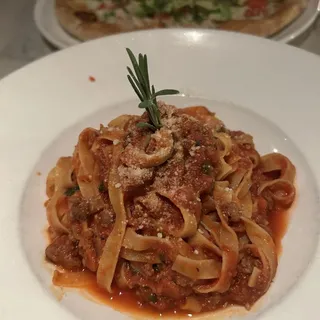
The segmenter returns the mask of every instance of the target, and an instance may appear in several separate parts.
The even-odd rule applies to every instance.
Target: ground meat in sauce
[[[61,266],[66,269],[80,269],[82,266],[81,258],[78,251],[78,247],[76,243],[70,240],[67,235],[63,235],[58,237],[47,247],[45,252],[47,259],[57,265]]]
[[[180,203],[194,213],[197,223],[204,214],[215,223],[221,223],[217,210],[217,204],[212,195],[220,163],[219,153],[222,149],[221,142],[212,135],[217,132],[229,133],[234,142],[230,153],[224,158],[231,163],[237,160],[237,170],[246,170],[254,166],[250,188],[253,204],[252,220],[272,235],[272,231],[268,226],[269,213],[275,209],[273,201],[266,192],[262,197],[258,192],[260,184],[273,178],[264,174],[262,169],[255,162],[261,158],[250,141],[252,137],[240,131],[230,131],[225,128],[222,122],[209,112],[203,109],[187,109],[183,111],[160,103],[160,109],[163,126],[171,130],[174,141],[174,148],[169,159],[159,166],[150,168],[142,168],[128,164],[125,151],[128,146],[142,150],[150,156],[157,150],[157,142],[150,131],[136,126],[137,122],[148,121],[146,113],[141,117],[134,117],[125,124],[124,151],[121,155],[118,172],[127,212],[127,227],[133,228],[137,234],[168,239],[171,245],[157,245],[152,248],[153,257],[158,257],[157,263],[135,262],[119,258],[115,279],[119,278],[119,271],[124,265],[124,278],[123,287],[130,290],[138,297],[139,303],[150,305],[160,311],[177,308],[184,304],[186,298],[192,296],[200,303],[203,311],[209,311],[235,304],[250,307],[264,292],[266,278],[260,277],[255,288],[248,287],[248,280],[254,268],[263,269],[261,261],[247,246],[250,242],[241,217],[241,212],[236,199],[222,205],[221,210],[223,217],[236,234],[240,242],[240,252],[237,266],[234,271],[229,290],[223,293],[214,292],[205,294],[194,293],[194,286],[209,284],[212,280],[193,280],[172,270],[172,265],[180,251],[182,241],[188,248],[188,254],[193,254],[193,259],[214,259],[221,262],[221,256],[207,248],[193,247],[187,244],[188,238],[181,240],[174,237],[175,232],[183,227],[184,221],[180,210],[170,199],[159,192],[173,194],[173,199],[178,198]],[[78,270],[84,268],[96,273],[104,246],[114,227],[116,215],[112,207],[107,189],[112,155],[112,142],[104,140],[96,141],[99,131],[89,132],[88,141],[90,146],[95,146],[93,154],[98,164],[98,174],[101,181],[99,188],[100,195],[90,199],[84,199],[79,191],[65,199],[67,211],[63,213],[62,221],[70,234],[62,234],[49,226],[51,243],[46,250],[46,256],[48,260],[68,270]],[[79,150],[77,145],[72,161],[74,169],[71,180],[76,184],[80,165]],[[202,225],[198,224],[198,232],[211,242],[217,245],[215,237]],[[84,17],[93,21],[91,16]]]

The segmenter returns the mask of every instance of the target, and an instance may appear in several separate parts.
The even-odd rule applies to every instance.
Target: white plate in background
[[[54,8],[55,0],[37,0],[35,7],[34,14],[34,18],[36,25],[38,29],[41,33],[44,38],[57,48],[61,49],[66,48],[82,42],[73,37],[66,32],[64,30],[60,25],[56,17]]]
[[[52,44],[56,47],[62,49],[82,42],[67,33],[60,25],[55,15],[54,4],[55,0],[37,0],[34,13],[34,17],[37,27],[43,36]],[[288,43],[295,40],[310,28],[317,18],[319,10],[319,0],[309,0],[308,6],[302,14],[291,24],[275,35],[271,37],[271,39],[282,42]]]

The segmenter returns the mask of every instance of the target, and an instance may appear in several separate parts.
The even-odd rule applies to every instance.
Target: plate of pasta
[[[318,289],[319,173],[318,164],[320,156],[314,139],[319,133],[317,108],[320,65],[317,57],[294,48],[257,38],[229,33],[178,29],[135,32],[92,41],[49,56],[4,79],[0,84],[1,141],[4,152],[0,175],[8,187],[1,197],[3,208],[1,215],[0,248],[5,257],[0,269],[4,275],[0,289],[5,302],[0,304],[0,317],[4,320],[17,319],[27,312],[35,318],[58,319],[217,319],[301,319],[307,309],[309,317],[316,317],[316,293]]]

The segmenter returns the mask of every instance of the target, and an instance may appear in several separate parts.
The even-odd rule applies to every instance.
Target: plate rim
[[[54,46],[59,49],[64,49],[82,43],[81,41],[73,37],[60,27],[59,23],[56,18],[54,14],[54,10],[52,10],[52,5],[55,0],[37,0],[34,7],[33,14],[33,18],[35,22],[37,28],[40,32],[42,36]],[[43,15],[42,13],[46,10],[49,12],[52,18],[55,22],[55,25],[61,28],[61,30],[64,34],[66,36],[70,39],[69,42],[60,39],[50,30],[46,28],[43,22]]]

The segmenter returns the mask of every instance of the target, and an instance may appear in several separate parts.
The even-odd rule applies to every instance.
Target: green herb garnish
[[[221,2],[219,5],[219,8],[221,16],[223,20],[230,20],[232,17],[232,13],[230,7],[230,5]]]
[[[79,191],[79,186],[76,186],[74,187],[69,188],[63,193],[67,196],[71,196],[78,191]]]
[[[201,141],[200,140],[196,140],[195,143],[196,146],[201,146]]]
[[[157,300],[157,296],[153,293],[152,292],[149,296],[149,301],[153,303],[156,303],[158,299]]]
[[[161,264],[153,264],[152,267],[155,272],[159,273],[161,270]]]
[[[103,183],[100,183],[99,187],[98,188],[99,192],[103,192],[107,190],[106,189]]]
[[[115,17],[115,12],[111,12],[113,11],[109,12],[106,12],[103,16],[105,20],[107,20],[112,17]]]
[[[201,168],[203,173],[207,175],[211,175],[210,174],[212,170],[212,167],[210,163],[203,163]]]
[[[138,62],[131,50],[127,48],[127,52],[131,61],[134,71],[134,73],[130,67],[127,67],[129,74],[127,77],[135,92],[140,99],[139,108],[143,108],[146,109],[149,117],[150,123],[138,123],[138,126],[148,128],[154,131],[159,130],[162,126],[160,116],[160,112],[157,103],[156,97],[164,95],[171,95],[178,94],[179,91],[171,89],[167,89],[161,90],[156,92],[154,85],[150,85],[148,70],[148,65],[147,56],[140,53],[138,56]]]
[[[206,18],[204,18],[200,9],[202,8],[196,5],[193,8],[193,19],[196,23],[201,24],[204,20]]]

